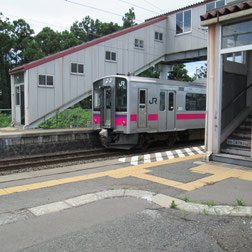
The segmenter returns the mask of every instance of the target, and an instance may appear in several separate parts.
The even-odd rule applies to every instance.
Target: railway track
[[[51,165],[64,165],[68,163],[73,166],[77,162],[85,162],[98,160],[103,159],[111,159],[121,157],[125,157],[133,155],[139,155],[147,153],[154,153],[160,151],[167,150],[168,146],[155,146],[146,150],[132,150],[126,151],[122,150],[100,149],[87,150],[79,151],[54,153],[50,154],[37,155],[6,159],[0,160],[0,174],[7,172],[22,170],[27,170],[31,168],[31,170],[35,170],[41,167],[41,169],[52,168]],[[189,143],[178,143],[168,150],[172,150],[178,148],[188,147]],[[194,141],[189,145],[193,145],[203,143],[198,141]]]
[[[122,153],[104,149],[94,149],[96,150],[80,151],[71,152],[63,153],[58,153],[39,155],[29,156],[16,158],[6,159],[0,160],[0,172],[10,170],[16,170],[24,168],[33,167],[44,166],[69,162],[74,162],[83,160],[86,161],[96,159],[104,158],[109,156],[114,157],[121,155],[122,155]]]

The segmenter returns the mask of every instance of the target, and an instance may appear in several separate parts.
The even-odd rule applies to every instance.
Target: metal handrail
[[[251,87],[252,87],[252,82],[250,85],[245,88],[247,89],[245,89],[239,93],[237,97],[228,104],[222,109],[222,112],[226,110],[228,108],[240,98],[244,93],[245,92]]]

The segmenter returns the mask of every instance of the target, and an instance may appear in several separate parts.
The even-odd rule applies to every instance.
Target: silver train
[[[172,145],[176,140],[181,139],[189,140],[192,139],[203,139],[204,135],[206,100],[206,91],[205,84],[199,83],[190,83],[178,81],[154,79],[131,76],[114,75],[101,78],[93,83],[93,102],[92,115],[93,129],[100,131],[100,138],[103,145],[108,148],[130,149],[136,146],[143,148],[154,142],[161,141],[165,141],[168,145]]]

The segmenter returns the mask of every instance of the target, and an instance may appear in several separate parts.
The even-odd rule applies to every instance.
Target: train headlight
[[[109,83],[109,79],[107,79],[109,78],[105,79],[105,84],[108,84]]]

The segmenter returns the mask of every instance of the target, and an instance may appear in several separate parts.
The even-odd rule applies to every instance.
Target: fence
[[[52,128],[80,128],[78,127],[84,128],[88,128],[92,126],[91,117],[92,119],[92,114],[90,109],[84,109],[78,108],[76,109],[68,109],[57,114],[53,117],[42,123],[38,126],[41,128],[47,129]]]

